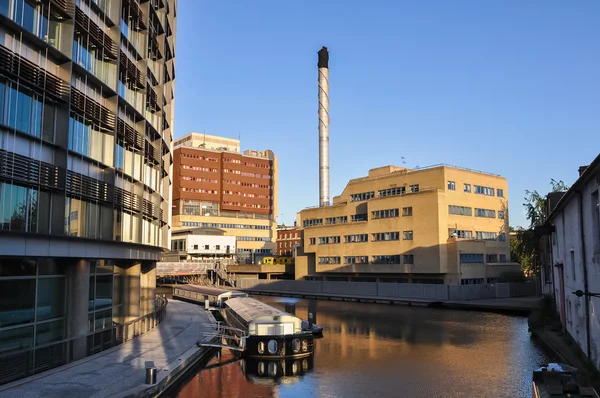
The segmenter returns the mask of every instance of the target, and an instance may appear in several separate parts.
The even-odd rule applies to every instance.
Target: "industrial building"
[[[31,375],[102,350],[123,340],[116,331],[121,324],[155,312],[155,263],[169,246],[170,228],[170,209],[175,61],[176,0],[115,0],[111,1],[77,0],[1,0],[0,8],[0,383]]]
[[[277,201],[277,158],[271,150],[260,151],[248,150],[241,152],[239,140],[197,133],[191,133],[176,140],[174,144],[173,201],[173,227],[175,231],[192,227],[218,228],[225,231],[225,235],[236,237],[236,258],[238,263],[258,263],[263,257],[273,255],[275,251]]]
[[[508,183],[504,177],[450,166],[442,165],[413,170],[402,167],[386,166],[370,170],[368,176],[351,180],[340,196],[334,197],[331,205],[304,209],[297,215],[297,224],[303,228],[302,246],[296,260],[296,278],[339,280],[410,282],[415,283],[476,284],[494,283],[503,273],[519,271],[519,265],[510,262],[510,252],[508,218]]]

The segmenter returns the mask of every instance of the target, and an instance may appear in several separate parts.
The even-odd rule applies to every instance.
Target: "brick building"
[[[285,225],[277,227],[277,256],[295,256],[294,249],[295,247],[301,245],[301,233],[300,229],[295,226],[291,227],[287,227]]]
[[[272,255],[275,250],[275,241],[276,227],[275,216],[277,209],[277,160],[272,150],[260,151],[247,150],[241,153],[239,140],[195,133],[191,133],[175,141],[174,146],[173,175],[173,227],[175,231],[192,227],[209,227],[224,229],[226,235],[237,237],[237,260],[243,263],[253,263],[265,256]]]

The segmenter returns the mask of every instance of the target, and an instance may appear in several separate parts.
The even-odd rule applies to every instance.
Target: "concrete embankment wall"
[[[498,283],[494,285],[466,285],[460,286],[425,284],[365,282],[304,281],[241,279],[237,281],[237,288],[265,292],[285,292],[301,294],[359,296],[437,301],[463,301],[490,298],[504,298],[536,295],[536,288],[534,283]]]

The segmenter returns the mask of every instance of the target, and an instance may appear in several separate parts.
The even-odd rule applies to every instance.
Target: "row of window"
[[[394,188],[391,188],[378,191],[377,197],[384,197],[401,195],[406,193],[406,187],[398,187]],[[365,201],[376,197],[374,191],[368,191],[370,192],[365,192],[353,194],[350,195],[350,201],[352,202]],[[414,193],[419,192],[420,189],[418,184],[414,184],[409,186],[409,192]]]
[[[494,190],[494,188],[475,185],[474,188],[474,193],[489,196],[493,196],[504,197],[503,189]],[[448,190],[456,191],[456,183],[453,181],[448,181]],[[465,183],[463,189],[465,193],[471,193],[471,184]]]
[[[459,206],[453,205],[448,205],[448,214],[467,216],[473,216],[473,209],[470,207]],[[496,218],[496,211],[488,209],[475,208],[475,217],[492,218]],[[505,219],[505,212],[501,210],[498,213],[498,219]]]
[[[384,232],[371,234],[373,242],[384,241],[390,241],[399,240],[400,234],[399,232]],[[357,234],[353,235],[344,235],[344,243],[353,243],[368,242],[368,234]],[[340,236],[329,236],[318,238],[318,244],[338,244],[342,242]],[[403,231],[403,240],[413,240],[413,230],[408,231]],[[309,244],[312,245],[316,244],[317,238],[309,238]]]
[[[214,173],[218,172],[218,169],[216,168],[212,168],[197,166],[183,165],[182,168],[188,170],[200,171],[209,172],[214,172]]]
[[[218,162],[219,160],[218,158],[214,157],[209,157],[196,154],[182,153],[182,157],[187,158],[201,160],[203,160],[211,162]]]
[[[260,225],[233,224],[228,224],[220,223],[222,224],[215,223],[195,222],[183,221],[181,226],[198,227],[219,228],[242,229],[270,230],[270,226]]]
[[[410,265],[414,264],[414,254],[404,254],[402,255],[377,255],[371,256],[371,261],[369,261],[369,256],[344,256],[343,258],[344,264],[395,264],[399,265],[401,264]],[[322,265],[330,265],[341,264],[341,256],[320,256],[318,259],[318,263]]]
[[[228,195],[240,196],[250,198],[268,199],[272,199],[272,196],[268,195],[256,194],[252,193],[248,193],[236,191],[225,190],[224,189],[223,194]]]
[[[467,230],[449,229],[449,236],[452,237],[466,239],[473,239],[474,237],[478,240],[491,240],[506,241],[506,234],[504,233],[489,232],[481,231],[475,231],[475,235],[474,235],[472,230]]]
[[[271,242],[271,238],[269,237],[255,237],[243,236],[239,236],[235,238],[239,241],[254,241]]]
[[[269,175],[267,175],[256,173],[242,172],[244,171],[233,169],[223,169],[224,173],[227,173],[240,175],[245,177],[249,177],[266,179],[270,179],[273,178]]]
[[[270,185],[266,184],[262,184],[243,182],[235,180],[229,180],[225,179],[224,178],[223,183],[228,184],[238,185],[246,187],[259,188],[267,189],[272,188]]]
[[[223,205],[229,206],[233,206],[246,208],[263,209],[269,209],[273,208],[270,205],[252,204],[236,202],[228,201],[222,201]]]
[[[227,158],[223,158],[223,162],[228,163],[240,164],[246,166],[260,168],[269,169],[272,167],[268,164],[264,164],[251,162],[243,161],[239,159]]]
[[[484,254],[480,253],[460,253],[460,262],[464,264],[465,263],[478,263],[476,264],[484,263]],[[503,263],[507,262],[507,254],[486,254],[485,257],[486,263],[499,263],[497,262]]]
[[[186,181],[192,181],[208,183],[218,183],[218,180],[214,179],[205,178],[199,177],[195,177],[183,176],[182,179]]]

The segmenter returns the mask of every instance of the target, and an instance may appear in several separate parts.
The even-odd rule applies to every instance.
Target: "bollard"
[[[147,367],[146,369],[145,384],[151,385],[156,384],[157,372],[157,371],[156,367]]]

